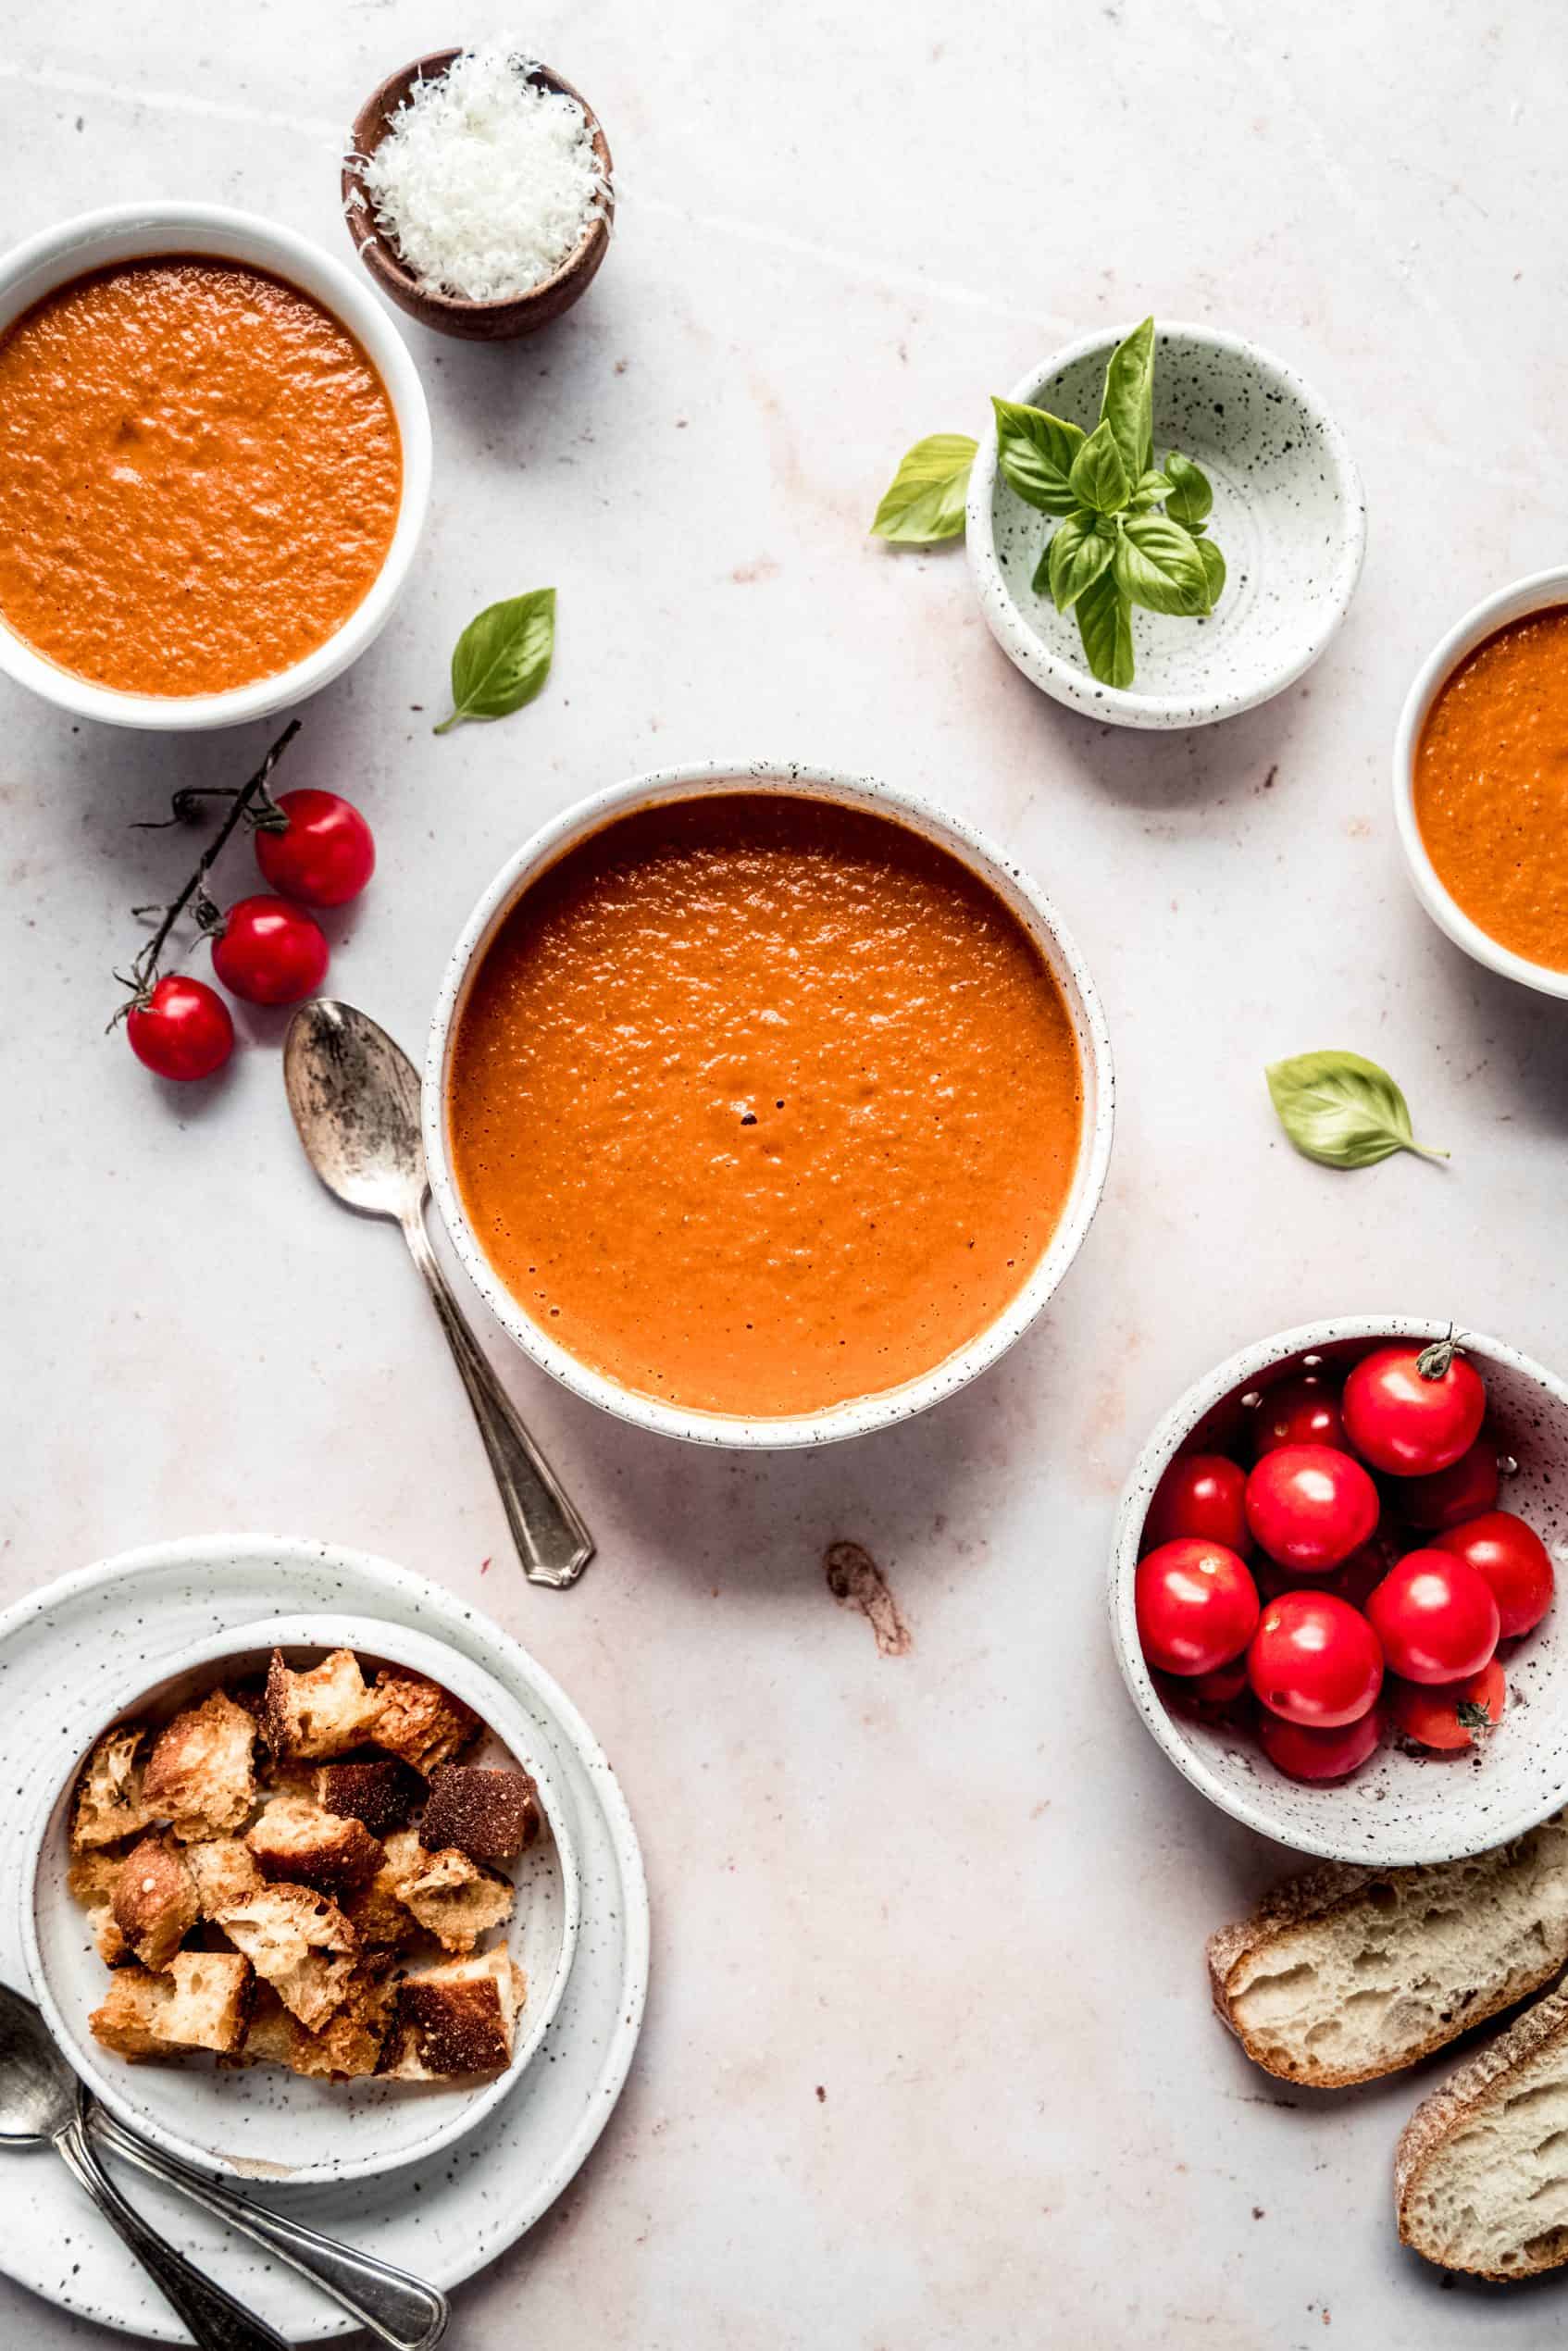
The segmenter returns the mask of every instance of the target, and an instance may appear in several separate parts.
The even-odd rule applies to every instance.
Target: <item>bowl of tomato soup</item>
[[[1568,998],[1568,566],[1533,575],[1483,601],[1449,632],[1423,667],[1408,696],[1396,738],[1393,781],[1398,828],[1417,893],[1443,931],[1475,960],[1544,993]]]
[[[407,575],[422,529],[430,481],[430,434],[424,395],[408,353],[381,308],[349,270],[284,228],[219,206],[157,204],[96,212],[45,232],[0,260],[0,669],[75,715],[143,728],[182,729],[242,723],[296,703],[340,673],[379,633]]]
[[[1112,1132],[1112,1064],[1105,1023],[1088,971],[1048,902],[1020,870],[945,814],[875,782],[792,765],[713,764],[643,776],[589,799],[541,830],[507,864],[479,903],[453,955],[436,1007],[425,1075],[424,1125],[433,1192],[457,1251],[492,1312],[525,1351],[579,1394],[638,1424],[697,1442],[784,1448],[859,1435],[918,1412],[992,1363],[1041,1311],[1083,1240],[1103,1185]]]

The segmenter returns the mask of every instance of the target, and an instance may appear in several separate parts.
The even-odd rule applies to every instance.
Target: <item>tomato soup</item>
[[[105,267],[53,291],[0,338],[0,613],[16,632],[57,665],[103,687],[167,697],[222,691],[281,671],[316,649],[355,611],[378,575],[392,537],[401,499],[402,458],[396,421],[381,378],[351,333],[319,304],[268,274],[227,261],[180,255]]]
[[[1568,972],[1568,605],[1530,615],[1501,628],[1466,656],[1440,688],[1424,728],[1414,763],[1414,810],[1422,837],[1437,875],[1463,912],[1495,940],[1535,964]]]
[[[933,1368],[991,1324],[1026,1283],[1063,1214],[1079,1153],[1084,1087],[1073,1026],[1060,990],[1026,930],[991,889],[954,857],[897,822],[818,799],[736,790],[628,815],[566,852],[517,902],[479,965],[454,1033],[448,1075],[451,1163],[467,1215],[500,1279],[553,1340],[622,1386],[690,1409],[760,1419],[805,1413],[892,1387]]]

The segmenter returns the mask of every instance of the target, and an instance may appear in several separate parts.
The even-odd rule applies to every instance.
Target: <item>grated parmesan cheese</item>
[[[504,301],[528,292],[552,276],[578,247],[593,219],[606,217],[610,189],[598,166],[584,109],[578,100],[528,79],[535,65],[511,43],[497,42],[463,53],[442,77],[417,82],[371,156],[359,158],[359,176],[380,229],[391,238],[421,291],[477,302]]]

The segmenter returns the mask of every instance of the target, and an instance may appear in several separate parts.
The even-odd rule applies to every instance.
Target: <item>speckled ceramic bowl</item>
[[[1364,506],[1360,479],[1342,433],[1316,394],[1292,369],[1245,340],[1201,325],[1158,326],[1154,391],[1156,463],[1174,446],[1194,459],[1209,476],[1215,494],[1211,530],[1227,563],[1227,585],[1212,616],[1196,620],[1135,611],[1136,679],[1127,690],[1102,685],[1088,669],[1073,614],[1061,615],[1030,583],[1054,521],[1019,500],[999,473],[994,424],[982,440],[971,476],[966,530],[970,564],[987,625],[1015,666],[1054,698],[1094,717],[1132,728],[1172,729],[1204,725],[1259,704],[1289,685],[1319,657],[1342,619],[1359,578],[1364,547]],[[1089,429],[1097,420],[1106,363],[1126,329],[1089,334],[1059,352],[1014,387],[1010,397]]]
[[[1182,1774],[1226,1811],[1260,1833],[1308,1853],[1382,1867],[1435,1861],[1487,1850],[1539,1822],[1568,1799],[1568,1588],[1541,1625],[1503,1653],[1510,1699],[1501,1723],[1480,1749],[1454,1757],[1421,1756],[1387,1744],[1357,1775],[1339,1783],[1309,1786],[1279,1774],[1251,1738],[1177,1716],[1167,1709],[1144,1662],[1135,1622],[1134,1578],[1148,1503],[1167,1464],[1198,1438],[1225,1450],[1250,1409],[1243,1400],[1320,1360],[1342,1369],[1388,1339],[1432,1340],[1447,1334],[1449,1322],[1400,1316],[1350,1316],[1288,1330],[1242,1350],[1195,1384],[1163,1419],[1139,1457],[1118,1509],[1109,1587],[1112,1636],[1123,1677],[1147,1729]],[[1523,1516],[1541,1535],[1562,1573],[1568,1559],[1568,1386],[1498,1340],[1466,1330],[1462,1344],[1487,1384],[1489,1429],[1519,1466],[1505,1483],[1500,1505]]]
[[[742,1449],[787,1449],[818,1445],[871,1432],[910,1417],[960,1388],[998,1360],[1041,1312],[1082,1243],[1103,1189],[1113,1131],[1113,1075],[1109,1029],[1088,968],[1046,897],[1021,869],[969,828],[927,802],[869,779],[792,764],[716,761],[637,776],[579,802],[535,834],[502,869],[476,906],[450,959],[435,1007],[424,1073],[423,1130],[433,1196],[464,1267],[500,1324],[525,1352],[578,1395],[640,1426],[690,1441]],[[499,1279],[468,1219],[451,1165],[447,1136],[449,1068],[454,1031],[473,975],[502,924],[529,886],[575,843],[637,808],[737,790],[824,799],[886,815],[938,844],[982,877],[1023,924],[1054,976],[1071,1017],[1082,1069],[1084,1109],[1076,1167],[1065,1207],[1051,1242],[1021,1288],[990,1325],[928,1372],[896,1387],[811,1414],[755,1419],[688,1410],[622,1386],[591,1368],[553,1340]]]
[[[579,1930],[580,1887],[576,1856],[556,1784],[516,1702],[491,1674],[441,1641],[380,1620],[312,1615],[263,1620],[194,1645],[151,1686],[139,1683],[70,1726],[37,1825],[31,1896],[22,1901],[22,1934],[33,1992],[54,2034],[90,2089],[128,2125],[189,2162],[237,2177],[299,2183],[367,2177],[426,2159],[476,2125],[510,2090],[542,2043],[566,1988]],[[303,1665],[341,1646],[367,1661],[402,1665],[436,1681],[478,1711],[487,1729],[479,1760],[519,1763],[537,1782],[545,1828],[512,1871],[519,1894],[505,1939],[529,1984],[509,2067],[496,2075],[424,2084],[367,2079],[339,2084],[299,2077],[272,2065],[229,2069],[200,2054],[168,2062],[131,2064],[93,2041],[87,2021],[109,1983],[85,1913],[68,1891],[68,1814],[78,1773],[97,1736],[115,1721],[149,1715],[159,1721],[222,1682],[264,1669],[273,1648]]]

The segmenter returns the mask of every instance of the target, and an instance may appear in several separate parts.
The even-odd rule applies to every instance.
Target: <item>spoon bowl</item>
[[[76,2110],[77,2082],[70,2067],[50,2035],[40,2010],[32,2001],[0,1984],[0,2146],[19,2146],[45,2143],[68,2126]]]

